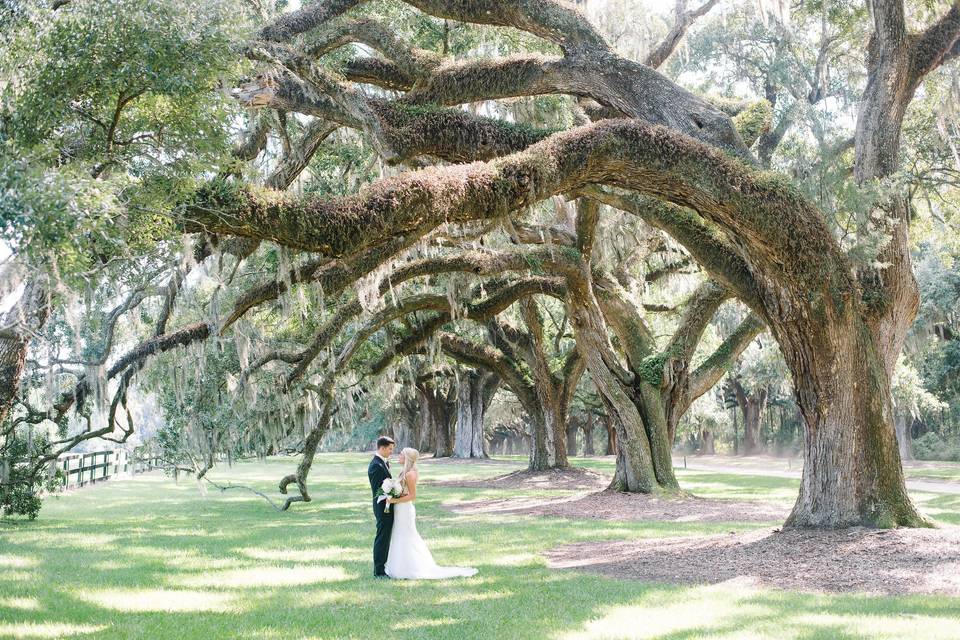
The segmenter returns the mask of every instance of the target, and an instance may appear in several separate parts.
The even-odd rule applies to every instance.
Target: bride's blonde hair
[[[404,478],[409,471],[415,468],[420,454],[418,450],[410,447],[405,447],[400,452],[404,457],[404,465],[399,477],[400,482],[405,485]]]

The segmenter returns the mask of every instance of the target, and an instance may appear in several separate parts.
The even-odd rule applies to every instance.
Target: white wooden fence
[[[57,459],[56,467],[65,475],[65,489],[80,487],[90,484],[104,481],[112,477],[123,476],[130,476],[160,467],[160,460],[156,458],[134,458],[124,449],[116,449],[92,452],[64,454]]]

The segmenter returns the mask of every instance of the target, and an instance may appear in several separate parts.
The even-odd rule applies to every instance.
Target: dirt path
[[[448,504],[443,506],[458,514],[471,514],[531,515],[577,519],[624,521],[703,522],[749,522],[766,523],[783,521],[789,513],[788,508],[765,502],[720,500],[692,497],[671,497],[667,498],[607,490],[588,494],[561,498],[534,497],[495,499]]]
[[[496,489],[525,489],[541,491],[574,490],[588,490],[597,491],[605,489],[610,483],[610,477],[585,469],[573,468],[564,470],[553,469],[548,471],[536,472],[521,470],[492,478],[469,480],[458,479],[454,480],[432,480],[425,483],[433,486]]]
[[[845,530],[766,530],[735,534],[675,538],[575,543],[554,548],[545,553],[549,566],[559,569],[574,569],[612,577],[675,584],[721,584],[767,587],[803,591],[839,593],[854,592],[889,595],[920,593],[960,596],[960,527],[944,527],[939,529],[913,529],[879,530],[856,528]]]

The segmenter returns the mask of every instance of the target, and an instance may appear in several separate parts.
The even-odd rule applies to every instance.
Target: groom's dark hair
[[[377,449],[381,448],[386,447],[392,444],[395,444],[395,441],[391,438],[387,436],[380,436],[377,441]]]

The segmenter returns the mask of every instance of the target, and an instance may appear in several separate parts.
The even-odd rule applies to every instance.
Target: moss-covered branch
[[[186,208],[189,228],[269,239],[298,249],[340,255],[360,249],[373,238],[384,238],[449,222],[491,219],[515,213],[551,195],[579,190],[591,184],[603,183],[630,189],[695,210],[738,241],[736,254],[719,238],[712,244],[720,253],[704,257],[705,268],[721,272],[717,277],[730,280],[738,296],[750,303],[745,259],[762,266],[781,281],[820,289],[827,285],[840,295],[853,287],[846,261],[820,213],[783,179],[750,169],[715,150],[665,128],[630,120],[613,120],[558,133],[520,153],[484,163],[421,170],[379,181],[357,195],[324,200],[221,182],[212,183]],[[683,210],[673,207],[657,214],[673,217],[671,233],[685,246],[691,237],[703,242],[704,224],[683,225]]]

